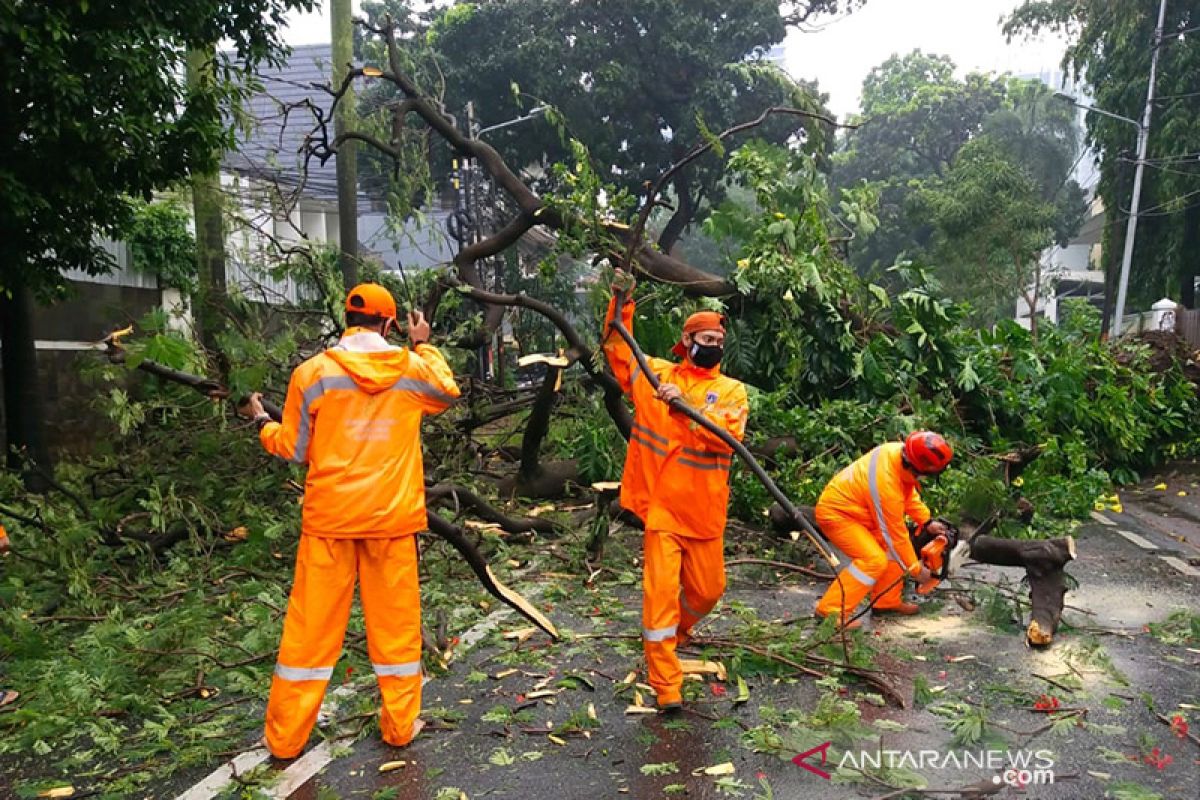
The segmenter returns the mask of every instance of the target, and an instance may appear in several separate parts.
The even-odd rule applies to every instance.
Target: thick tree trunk
[[[522,442],[519,474],[521,483],[535,479],[542,471],[539,461],[539,453],[541,445],[548,431],[552,413],[558,394],[558,385],[561,378],[561,368],[549,365],[528,420]]]
[[[15,471],[23,469],[26,487],[32,491],[44,491],[48,484],[38,470],[28,468],[28,461],[32,461],[42,470],[49,472],[53,467],[45,433],[43,396],[40,390],[32,323],[33,302],[29,291],[20,285],[6,287],[11,291],[11,298],[0,291],[0,368],[3,374],[7,453],[6,460],[8,468]]]
[[[691,194],[690,182],[687,177],[685,172],[681,171],[675,175],[673,182],[677,201],[677,207],[661,234],[657,243],[659,248],[662,252],[670,254],[672,250],[694,218],[696,211]]]
[[[196,233],[196,244],[199,294],[192,299],[199,342],[211,353],[219,353],[217,338],[223,327],[227,296],[225,236],[219,173],[214,170],[192,175],[191,183]],[[194,87],[212,81],[213,49],[209,48],[200,50],[189,50],[187,56],[187,77],[189,85]]]
[[[356,143],[351,139],[346,139],[339,145],[335,161],[338,193],[340,253],[339,261],[345,286],[349,289],[358,283],[357,176]],[[351,0],[332,0],[330,8],[332,36],[333,87],[341,87],[353,58],[353,28]],[[351,84],[338,102],[335,117],[335,134],[338,138],[355,127],[355,92]]]
[[[540,447],[548,431],[552,412],[558,395],[558,384],[562,368],[548,364],[548,370],[530,415],[522,441],[520,463],[517,475],[502,482],[500,487],[503,494],[540,498],[550,498],[559,497],[566,493],[568,485],[578,481],[578,467],[574,461],[553,462],[543,465],[539,457]]]

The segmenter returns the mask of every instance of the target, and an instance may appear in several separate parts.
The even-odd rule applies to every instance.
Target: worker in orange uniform
[[[608,307],[603,348],[615,377],[634,403],[635,415],[622,479],[621,504],[644,521],[643,638],[649,676],[660,710],[671,711],[681,707],[682,670],[675,648],[686,640],[693,625],[713,609],[725,589],[723,538],[726,521],[733,453],[727,444],[668,405],[673,398],[681,398],[739,440],[743,437],[749,409],[744,384],[720,373],[725,331],[721,314],[707,311],[693,314],[685,321],[680,342],[673,348],[681,363],[651,357],[649,365],[661,383],[656,393],[640,369],[627,343],[610,326],[615,314],[615,297]],[[619,272],[613,291],[632,295],[633,277]],[[622,307],[622,323],[632,331],[635,304],[628,300]]]
[[[337,345],[305,361],[294,371],[289,385],[281,423],[270,421],[256,393],[243,410],[258,422],[262,445],[274,455],[308,467],[295,575],[266,713],[265,743],[276,758],[293,758],[301,752],[317,719],[323,696],[341,651],[357,577],[366,627],[369,653],[382,695],[380,723],[383,740],[394,746],[406,746],[420,730],[421,667],[420,604],[415,533],[427,528],[420,430],[423,415],[443,412],[459,394],[452,372],[438,350],[427,343],[431,329],[419,311],[409,314],[411,349],[391,346],[384,338],[396,323],[396,304],[387,290],[377,284],[363,284],[349,291],[346,303],[346,330]]]
[[[919,495],[919,478],[940,474],[949,464],[953,456],[952,448],[941,435],[925,431],[910,433],[903,442],[881,444],[838,473],[823,490],[815,509],[816,519],[826,537],[851,559],[815,607],[819,616],[837,616],[844,623],[869,592],[874,610],[910,615],[918,612],[918,605],[902,602],[903,576],[913,577],[920,583],[930,579],[929,571],[919,560],[911,543],[904,516],[933,533],[945,533],[944,524],[930,521],[931,514]],[[856,620],[845,627],[856,628],[860,623]]]

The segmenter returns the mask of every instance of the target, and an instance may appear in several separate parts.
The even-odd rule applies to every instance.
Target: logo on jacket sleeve
[[[718,398],[718,394],[714,391],[709,391],[705,396],[705,401],[707,406],[713,406],[717,402]]]

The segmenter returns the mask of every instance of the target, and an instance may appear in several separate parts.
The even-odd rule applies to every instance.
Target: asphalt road
[[[979,782],[994,797],[1102,799],[1129,782],[1169,800],[1200,798],[1200,747],[1154,716],[1182,713],[1200,733],[1200,648],[1162,642],[1145,628],[1180,610],[1200,613],[1200,490],[1177,476],[1166,491],[1123,492],[1124,513],[1102,512],[1077,533],[1079,557],[1068,570],[1079,583],[1067,596],[1066,626],[1052,647],[1036,652],[1025,647],[1020,619],[1005,620],[1003,592],[1022,592],[1018,571],[972,564],[948,590],[1000,584],[994,607],[968,610],[955,601],[955,591],[940,591],[917,618],[869,621],[868,634],[903,687],[924,682],[933,695],[921,707],[876,706],[865,688],[850,683],[845,700],[860,700],[861,726],[872,732],[848,749],[895,750],[901,766],[911,767],[921,751],[931,752],[917,770],[931,789],[952,789]],[[642,664],[636,636],[640,598],[637,583],[614,584],[593,593],[565,576],[527,575],[521,589],[542,593],[557,625],[582,637],[551,649],[540,634],[519,642],[501,636],[525,625],[501,611],[465,635],[449,671],[427,682],[424,707],[435,724],[407,749],[393,750],[371,735],[359,740],[318,743],[294,763],[274,764],[250,751],[237,771],[259,763],[250,787],[228,782],[221,776],[189,775],[151,795],[202,800],[209,797],[374,798],[566,800],[600,798],[814,798],[900,797],[881,782],[863,779],[851,784],[828,780],[791,762],[799,747],[820,745],[823,732],[803,727],[776,752],[755,752],[752,730],[791,717],[810,718],[826,691],[809,678],[750,677],[748,702],[732,704],[737,687],[710,680],[692,690],[700,697],[680,719],[626,712],[634,689],[619,690],[619,681]],[[806,617],[825,584],[757,568],[734,568],[725,600],[705,632],[710,637],[746,624],[748,615],[764,619]],[[975,709],[987,714],[987,734],[970,752],[1039,753],[1052,763],[1053,783],[1021,787],[993,784],[999,770],[946,761],[954,722]],[[1044,693],[1080,713],[1084,723],[1041,732],[1049,717],[1032,709],[1030,699]],[[704,769],[729,763],[732,775],[707,775]],[[812,756],[807,762],[830,773],[836,764]],[[585,735],[567,722],[589,719],[595,717]],[[379,766],[399,760],[405,764],[386,773]],[[529,697],[539,689],[556,694]]]

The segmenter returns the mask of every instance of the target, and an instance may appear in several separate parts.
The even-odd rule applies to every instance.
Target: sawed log
[[[1077,557],[1074,537],[1069,537],[1051,540],[1011,540],[982,534],[970,540],[970,555],[973,560],[999,566],[1024,567],[1031,590],[1032,611],[1026,634],[1028,643],[1034,646],[1050,645],[1060,623],[1067,589],[1064,565]]]

